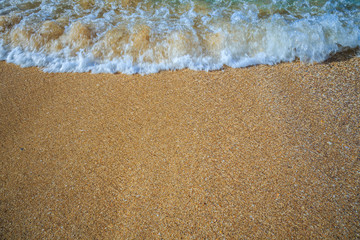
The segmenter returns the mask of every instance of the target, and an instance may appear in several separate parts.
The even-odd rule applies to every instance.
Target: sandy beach
[[[23,68],[0,61],[0,137],[1,141],[0,160],[0,239],[7,239],[221,239],[351,239],[360,238],[360,159],[359,155],[360,135],[360,58],[341,56],[325,63],[305,64],[300,62],[284,63],[273,66],[257,66],[239,69],[226,68],[222,71],[207,72],[186,70],[145,75],[70,73],[45,73],[37,68]]]

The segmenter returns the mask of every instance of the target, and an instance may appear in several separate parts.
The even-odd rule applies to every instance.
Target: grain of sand
[[[10,64],[0,62],[0,137],[1,141],[0,196],[0,238],[5,239],[117,239],[141,239],[218,238],[239,239],[268,238],[272,239],[297,238],[315,239],[360,238],[360,160],[359,155],[360,133],[359,127],[360,109],[360,57],[333,60],[322,64],[285,63],[274,66],[258,66],[240,69],[226,68],[222,71],[206,72],[186,70],[153,74],[147,76],[114,74],[45,73],[36,68],[23,68]]]

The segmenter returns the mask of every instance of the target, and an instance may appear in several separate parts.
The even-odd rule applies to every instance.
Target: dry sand
[[[23,69],[5,62],[0,62],[0,137],[1,141],[0,196],[0,239],[67,239],[72,238],[93,239],[134,238],[138,239],[219,238],[239,239],[266,238],[274,239],[295,238],[360,238],[360,160],[359,156],[360,134],[360,58],[339,57],[322,64],[285,63],[274,66],[258,66],[241,69],[227,68],[223,71],[199,72],[188,70],[165,72],[144,76],[77,74],[73,73],[55,74],[44,73],[36,68]]]

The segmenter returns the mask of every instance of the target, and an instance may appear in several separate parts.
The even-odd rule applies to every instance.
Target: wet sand
[[[246,239],[260,238],[281,239],[360,238],[360,160],[359,156],[360,134],[360,58],[334,59],[322,64],[285,63],[274,66],[258,66],[241,69],[227,68],[223,71],[199,72],[188,70],[165,72],[144,76],[66,73],[44,73],[36,68],[23,69],[11,64],[0,62],[0,137],[1,141],[0,196],[0,239],[91,239],[148,239],[211,238]]]

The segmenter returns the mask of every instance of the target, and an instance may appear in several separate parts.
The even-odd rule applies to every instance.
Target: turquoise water
[[[121,72],[130,74],[137,73],[147,74],[165,70],[171,70],[187,68],[198,70],[215,70],[227,65],[235,68],[258,64],[273,64],[292,61],[296,59],[306,62],[322,62],[333,54],[349,48],[356,48],[360,46],[360,1],[326,1],[322,0],[304,1],[282,0],[212,0],[174,0],[163,1],[147,0],[143,1],[115,0],[100,1],[96,0],[46,0],[40,1],[0,0],[0,59],[25,67],[38,66],[49,72]]]

